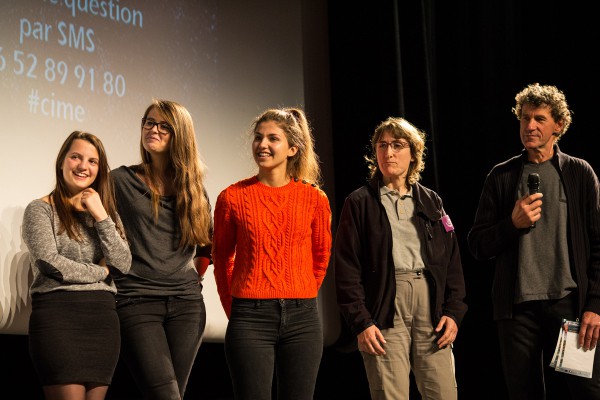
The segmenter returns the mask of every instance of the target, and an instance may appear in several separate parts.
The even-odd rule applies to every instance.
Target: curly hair
[[[563,126],[561,131],[556,133],[557,141],[565,134],[572,121],[572,112],[569,108],[564,93],[554,86],[550,85],[540,85],[538,82],[527,86],[515,96],[516,104],[512,111],[520,122],[521,118],[521,113],[523,105],[530,104],[536,107],[547,106],[550,108],[553,119],[557,122],[562,122]]]
[[[424,159],[426,151],[425,142],[426,133],[417,128],[405,119],[400,117],[390,117],[379,124],[376,128],[371,138],[371,154],[365,156],[370,172],[370,178],[376,177],[381,178],[383,177],[377,162],[377,144],[386,131],[395,139],[404,139],[409,143],[410,147],[411,155],[414,160],[410,162],[407,177],[407,184],[411,185],[421,180],[421,173],[425,166]]]

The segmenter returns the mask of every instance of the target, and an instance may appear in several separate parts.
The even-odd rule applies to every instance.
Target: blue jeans
[[[118,299],[117,306],[121,327],[121,354],[145,399],[156,400],[182,400],[186,386],[200,345],[206,322],[206,313],[204,300],[185,300],[169,296],[152,298],[138,297]]]
[[[241,299],[233,298],[231,316],[227,327],[225,339],[225,353],[232,381],[235,400],[270,400],[272,394],[273,374],[276,373],[277,399],[312,400],[323,349],[323,334],[317,307],[317,299]]]

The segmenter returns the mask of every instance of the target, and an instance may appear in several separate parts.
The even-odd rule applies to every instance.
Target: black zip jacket
[[[491,170],[485,180],[474,222],[467,238],[470,252],[478,260],[494,260],[495,266],[492,293],[494,320],[511,318],[518,263],[518,237],[528,229],[520,230],[512,225],[511,215],[516,201],[519,182],[524,164],[527,160],[527,154],[524,149],[521,154],[497,165]],[[587,310],[600,315],[600,199],[598,178],[589,163],[582,159],[573,157],[561,152],[558,146],[554,144],[554,155],[550,162],[557,170],[566,195],[568,212],[567,230],[569,257],[574,279],[578,288],[578,311],[580,316]]]
[[[346,199],[342,210],[334,243],[333,261],[335,276],[337,301],[341,312],[352,333],[356,335],[375,323],[380,329],[393,327],[396,292],[395,271],[392,254],[392,232],[385,208],[381,202],[378,179],[374,178],[367,184],[351,193]],[[441,220],[444,213],[441,198],[433,191],[416,182],[412,187],[417,219],[417,227],[424,249],[424,258],[425,270],[430,286],[432,325],[436,326],[443,314],[453,318],[459,327],[467,310],[464,277],[457,239],[454,231],[446,232]]]

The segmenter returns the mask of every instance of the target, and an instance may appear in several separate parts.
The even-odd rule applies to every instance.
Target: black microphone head
[[[528,179],[527,183],[530,193],[530,194],[537,193],[539,188],[540,180],[539,174],[535,173],[531,173],[528,175]]]

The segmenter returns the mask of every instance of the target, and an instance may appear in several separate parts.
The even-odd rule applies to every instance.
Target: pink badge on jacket
[[[443,225],[447,233],[448,232],[454,231],[454,227],[448,215],[444,215],[441,219]]]

